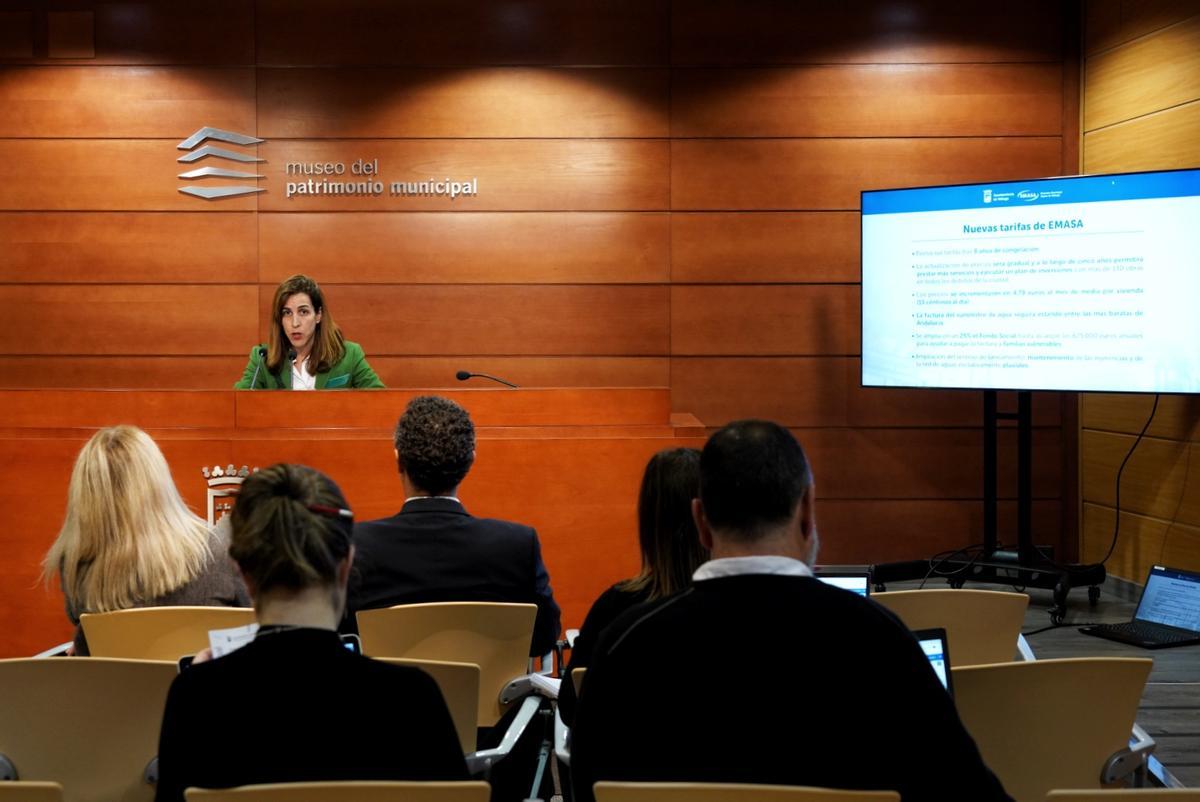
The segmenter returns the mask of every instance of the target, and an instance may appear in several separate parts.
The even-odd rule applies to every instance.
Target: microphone
[[[259,371],[267,354],[267,349],[261,346],[258,350],[259,362],[256,366],[253,376],[250,389],[256,389],[255,385]]]
[[[293,362],[297,356],[297,351],[293,348],[289,348],[287,353],[287,357],[289,362]]]
[[[469,379],[478,377],[488,379],[507,386],[514,389],[519,389],[517,385],[498,377],[483,373],[474,373],[463,370],[459,370],[456,374],[456,378],[460,381],[465,381]]]

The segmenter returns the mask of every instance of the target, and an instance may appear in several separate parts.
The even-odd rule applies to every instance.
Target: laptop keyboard
[[[1105,629],[1111,632],[1119,632],[1135,640],[1141,641],[1148,640],[1160,643],[1175,643],[1195,639],[1196,635],[1185,631],[1180,631],[1150,622],[1133,621],[1124,623],[1105,625]]]

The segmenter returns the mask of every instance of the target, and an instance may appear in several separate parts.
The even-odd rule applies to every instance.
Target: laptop
[[[1151,649],[1173,647],[1200,643],[1200,574],[1154,565],[1150,570],[1136,611],[1131,622],[1095,625],[1079,628],[1082,633]]]
[[[852,592],[864,597],[869,595],[871,583],[869,571],[864,569],[860,570],[850,567],[836,566],[817,566],[814,570],[815,577],[821,581]]]
[[[913,631],[914,635],[930,663],[935,673],[948,693],[953,696],[947,636],[944,628],[933,628]]]

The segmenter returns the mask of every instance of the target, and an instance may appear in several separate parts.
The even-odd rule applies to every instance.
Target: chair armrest
[[[31,657],[36,658],[46,658],[56,656],[61,656],[65,655],[68,648],[73,645],[73,641],[69,641],[57,645],[36,654]]]
[[[1156,749],[1156,741],[1142,728],[1135,723],[1129,746],[1117,751],[1107,759],[1101,771],[1100,780],[1101,784],[1112,784],[1123,780],[1138,771],[1145,768],[1148,757]]]
[[[579,629],[567,629],[565,632],[565,639],[568,647],[573,649],[576,640],[579,635],[580,631]]]
[[[494,748],[476,751],[465,756],[469,773],[473,775],[482,774],[510,753],[533,718],[541,704],[541,699],[537,696],[526,697],[498,745]]]
[[[516,678],[507,683],[500,693],[500,703],[509,704],[525,696],[534,695],[543,697],[553,700],[557,700],[562,679],[546,676],[540,673],[531,673]]]
[[[556,705],[554,720],[554,747],[555,755],[562,764],[566,766],[570,766],[570,731],[561,717],[561,713]]]
[[[1032,649],[1024,635],[1019,633],[1017,641],[1017,649],[1021,657],[1021,661],[1036,661],[1036,657]]]

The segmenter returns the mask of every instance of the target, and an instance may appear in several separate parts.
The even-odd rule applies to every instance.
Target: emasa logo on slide
[[[1039,197],[1039,193],[1032,190],[1023,190],[1017,193],[1017,197],[1023,201],[1030,202],[1037,200]]]
[[[210,145],[198,146],[209,139],[241,146],[258,145],[266,140],[248,135],[205,126],[178,144],[177,149],[190,151],[178,158],[178,162],[191,163],[207,158],[218,158],[241,163],[256,163],[266,161],[255,154]],[[179,187],[179,192],[210,200],[262,192],[266,190],[255,186],[224,185],[220,186],[189,186]],[[212,177],[256,181],[265,175],[211,166],[207,166],[178,174],[178,178],[190,181]]]

